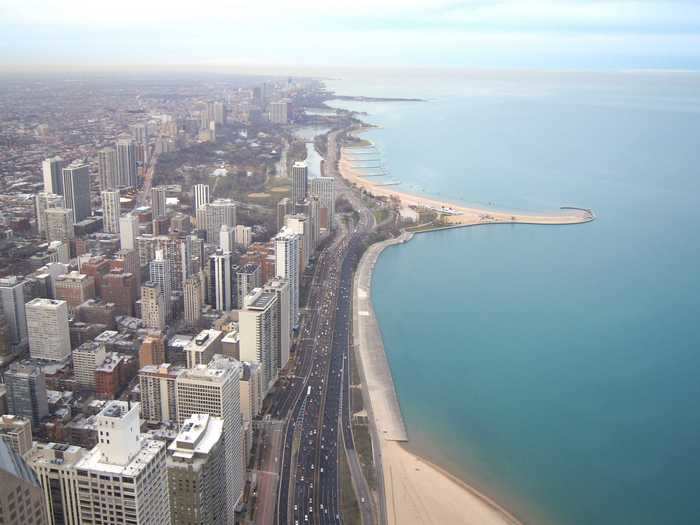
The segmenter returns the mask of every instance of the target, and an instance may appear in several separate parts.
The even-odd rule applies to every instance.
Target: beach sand
[[[554,213],[529,213],[494,210],[486,208],[469,207],[458,204],[396,190],[393,186],[380,186],[375,179],[366,177],[356,168],[352,166],[352,161],[348,159],[346,152],[352,151],[352,147],[342,147],[339,163],[339,171],[342,177],[376,197],[399,198],[402,206],[412,206],[430,208],[434,210],[450,208],[458,214],[445,215],[443,219],[445,226],[468,226],[480,224],[503,223],[513,223],[555,225],[578,224],[590,221],[594,219],[593,213],[587,210],[579,209],[564,209]]]

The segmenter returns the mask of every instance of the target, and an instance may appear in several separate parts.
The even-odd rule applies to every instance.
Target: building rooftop
[[[198,454],[208,454],[220,439],[223,431],[223,420],[206,414],[194,414],[185,420],[178,436],[168,449],[174,456],[182,458],[191,458]]]
[[[104,462],[102,453],[98,445],[91,450],[76,464],[76,468],[80,469],[130,477],[137,477],[146,467],[160,452],[167,445],[162,441],[150,438],[145,434],[141,434],[138,439],[140,447],[139,451],[131,460],[127,465],[121,465]]]

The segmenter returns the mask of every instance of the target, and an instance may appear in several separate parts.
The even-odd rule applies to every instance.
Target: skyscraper
[[[121,249],[125,250],[134,250],[136,246],[136,239],[139,234],[139,221],[136,215],[130,213],[119,218],[119,228]]]
[[[74,228],[74,215],[72,210],[68,208],[50,208],[45,210],[46,222],[46,234],[48,242],[57,241],[68,243],[75,237]]]
[[[252,242],[252,229],[251,227],[238,224],[235,229],[235,244],[242,248],[247,249]]]
[[[293,330],[298,318],[299,304],[300,260],[299,236],[285,228],[283,228],[278,235],[273,238],[275,247],[275,263],[276,276],[286,279],[289,284],[291,301],[290,312],[290,326]]]
[[[63,195],[63,182],[62,171],[64,163],[63,159],[57,156],[55,157],[45,159],[42,163],[42,168],[44,188],[44,192]]]
[[[272,102],[270,105],[270,112],[269,117],[271,122],[284,125],[288,123],[288,100],[282,100],[280,101]]]
[[[166,361],[165,342],[165,338],[160,334],[149,334],[144,339],[139,350],[139,366],[154,365],[160,365]]]
[[[264,290],[268,292],[274,292],[277,297],[278,321],[276,328],[278,333],[277,338],[277,346],[273,348],[272,363],[273,372],[281,370],[285,366],[289,359],[291,344],[291,335],[292,328],[290,324],[290,320],[291,298],[289,284],[285,279],[279,278],[274,278],[264,285]]]
[[[4,377],[7,388],[7,401],[9,413],[31,419],[33,428],[38,429],[42,419],[49,414],[45,377],[44,373],[40,367],[29,364],[15,362],[10,365],[9,369],[5,372]]]
[[[227,516],[220,510],[226,508],[226,458],[224,440],[224,424],[223,419],[205,414],[193,414],[184,421],[180,432],[168,449],[168,458],[167,462],[172,523],[193,523],[215,525],[223,525],[227,523]]]
[[[177,422],[176,385],[176,379],[184,369],[167,363],[156,365],[145,365],[139,371],[139,379],[141,402],[141,414],[143,419],[153,424],[165,422]]]
[[[135,187],[137,184],[136,150],[134,142],[129,138],[121,138],[116,142],[117,160],[117,180],[120,187]]]
[[[37,230],[41,235],[45,236],[47,231],[46,216],[46,210],[52,208],[64,208],[64,197],[53,193],[39,192],[36,196],[35,200],[37,223]]]
[[[41,485],[35,473],[18,453],[11,449],[4,441],[0,440],[0,515],[3,525],[45,525],[48,520]]]
[[[252,263],[236,267],[234,278],[236,282],[236,300],[235,307],[239,309],[244,307],[244,298],[256,288],[262,287],[262,275],[260,266]]]
[[[235,235],[236,229],[230,226],[226,225],[222,225],[219,235],[219,246],[221,250],[225,253],[232,253],[235,243]]]
[[[216,243],[219,239],[219,235],[222,225],[226,225],[235,228],[236,224],[236,204],[230,199],[216,199],[214,202],[204,205],[197,210],[197,220],[199,229],[205,229],[207,233],[207,241],[211,243]]]
[[[277,231],[281,230],[285,224],[285,216],[294,213],[294,203],[290,199],[285,197],[278,202],[276,215],[277,221]]]
[[[300,267],[299,272],[303,273],[305,269],[308,265],[312,254],[312,229],[311,222],[307,216],[303,214],[294,214],[292,215],[287,215],[285,221],[286,228],[299,236],[301,241],[300,246]]]
[[[103,228],[105,232],[112,233],[120,233],[120,195],[119,191],[106,190],[101,192],[101,196],[103,212]]]
[[[141,286],[141,314],[145,327],[161,331],[165,329],[166,315],[166,307],[159,287],[157,283],[148,281]]]
[[[68,318],[68,306],[65,301],[40,298],[36,298],[26,304],[26,311],[30,351],[31,358],[61,361],[70,356],[71,352]]]
[[[318,177],[311,180],[311,194],[319,198],[321,210],[325,209],[326,212],[321,211],[320,227],[330,231],[333,227],[333,222],[335,214],[335,179],[332,177]]]
[[[219,249],[216,253],[210,256],[210,284],[209,291],[210,303],[216,310],[223,311],[231,311],[235,306],[236,297],[234,287],[234,282],[232,272],[231,257],[231,253],[226,253]]]
[[[210,203],[209,192],[209,186],[206,184],[196,184],[193,186],[194,206],[194,213],[202,206]]]
[[[100,187],[101,191],[109,190],[113,190],[119,187],[117,160],[117,150],[113,147],[102,148],[98,153],[98,168]]]
[[[202,278],[199,274],[195,274],[187,278],[184,287],[184,316],[186,324],[191,327],[195,327],[199,324],[201,317],[202,298],[203,292]]]
[[[90,169],[88,164],[77,161],[62,169],[63,181],[63,193],[65,201],[65,206],[73,211],[73,219],[74,223],[80,222],[91,215],[90,186]]]
[[[244,472],[245,472],[241,423],[240,400],[240,386],[241,365],[238,361],[220,356],[215,356],[207,366],[200,365],[195,368],[186,370],[176,379],[177,395],[177,410],[179,423],[184,424],[185,420],[194,414],[206,414],[223,419],[223,428],[226,469],[226,491],[225,506],[229,525],[234,523],[235,509],[241,497],[244,486]]]
[[[166,188],[162,186],[151,187],[151,195],[152,217],[154,220],[166,216]]]
[[[156,283],[158,286],[166,308],[167,308],[170,303],[172,290],[172,268],[169,260],[165,259],[162,250],[156,250],[155,259],[151,261],[149,266],[150,272],[150,281]]]
[[[0,304],[2,312],[8,327],[8,342],[13,346],[21,345],[27,342],[27,325],[25,303],[24,281],[20,280],[17,276],[9,276],[0,279]]]
[[[239,313],[240,355],[241,361],[249,361],[261,364],[264,389],[266,393],[276,376],[277,368],[273,360],[273,355],[279,344],[277,338],[279,331],[279,323],[276,293],[257,288],[245,297],[243,308]]]
[[[308,164],[304,161],[296,161],[292,167],[292,198],[294,206],[298,203],[303,202],[306,197],[308,190]]]
[[[81,523],[96,523],[96,517],[100,515],[100,523],[110,524],[125,523],[149,525],[165,525],[170,523],[170,510],[167,479],[165,442],[153,439],[140,432],[139,403],[112,400],[108,402],[101,412],[95,417],[99,443],[76,464],[81,517]]]

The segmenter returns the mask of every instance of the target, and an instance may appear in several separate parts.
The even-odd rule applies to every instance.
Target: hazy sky
[[[584,69],[644,69],[649,68],[700,69],[700,0],[287,0],[197,0],[193,1],[137,0],[0,0],[0,65],[83,64],[94,66],[137,64],[201,64],[205,65],[256,64],[307,66],[330,65],[372,65]]]

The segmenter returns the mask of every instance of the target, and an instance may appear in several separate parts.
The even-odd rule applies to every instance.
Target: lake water
[[[406,73],[347,78],[328,84],[340,94],[423,97],[427,102],[358,103],[337,101],[336,106],[367,112],[366,120],[381,127],[364,135],[375,143],[392,178],[401,180],[401,188],[465,203],[526,210],[554,210],[565,204],[593,208],[598,220],[579,226],[492,225],[418,235],[409,243],[385,251],[374,273],[373,298],[413,448],[494,497],[530,524],[653,524],[700,523],[700,409],[700,121],[700,76],[688,74]]]

